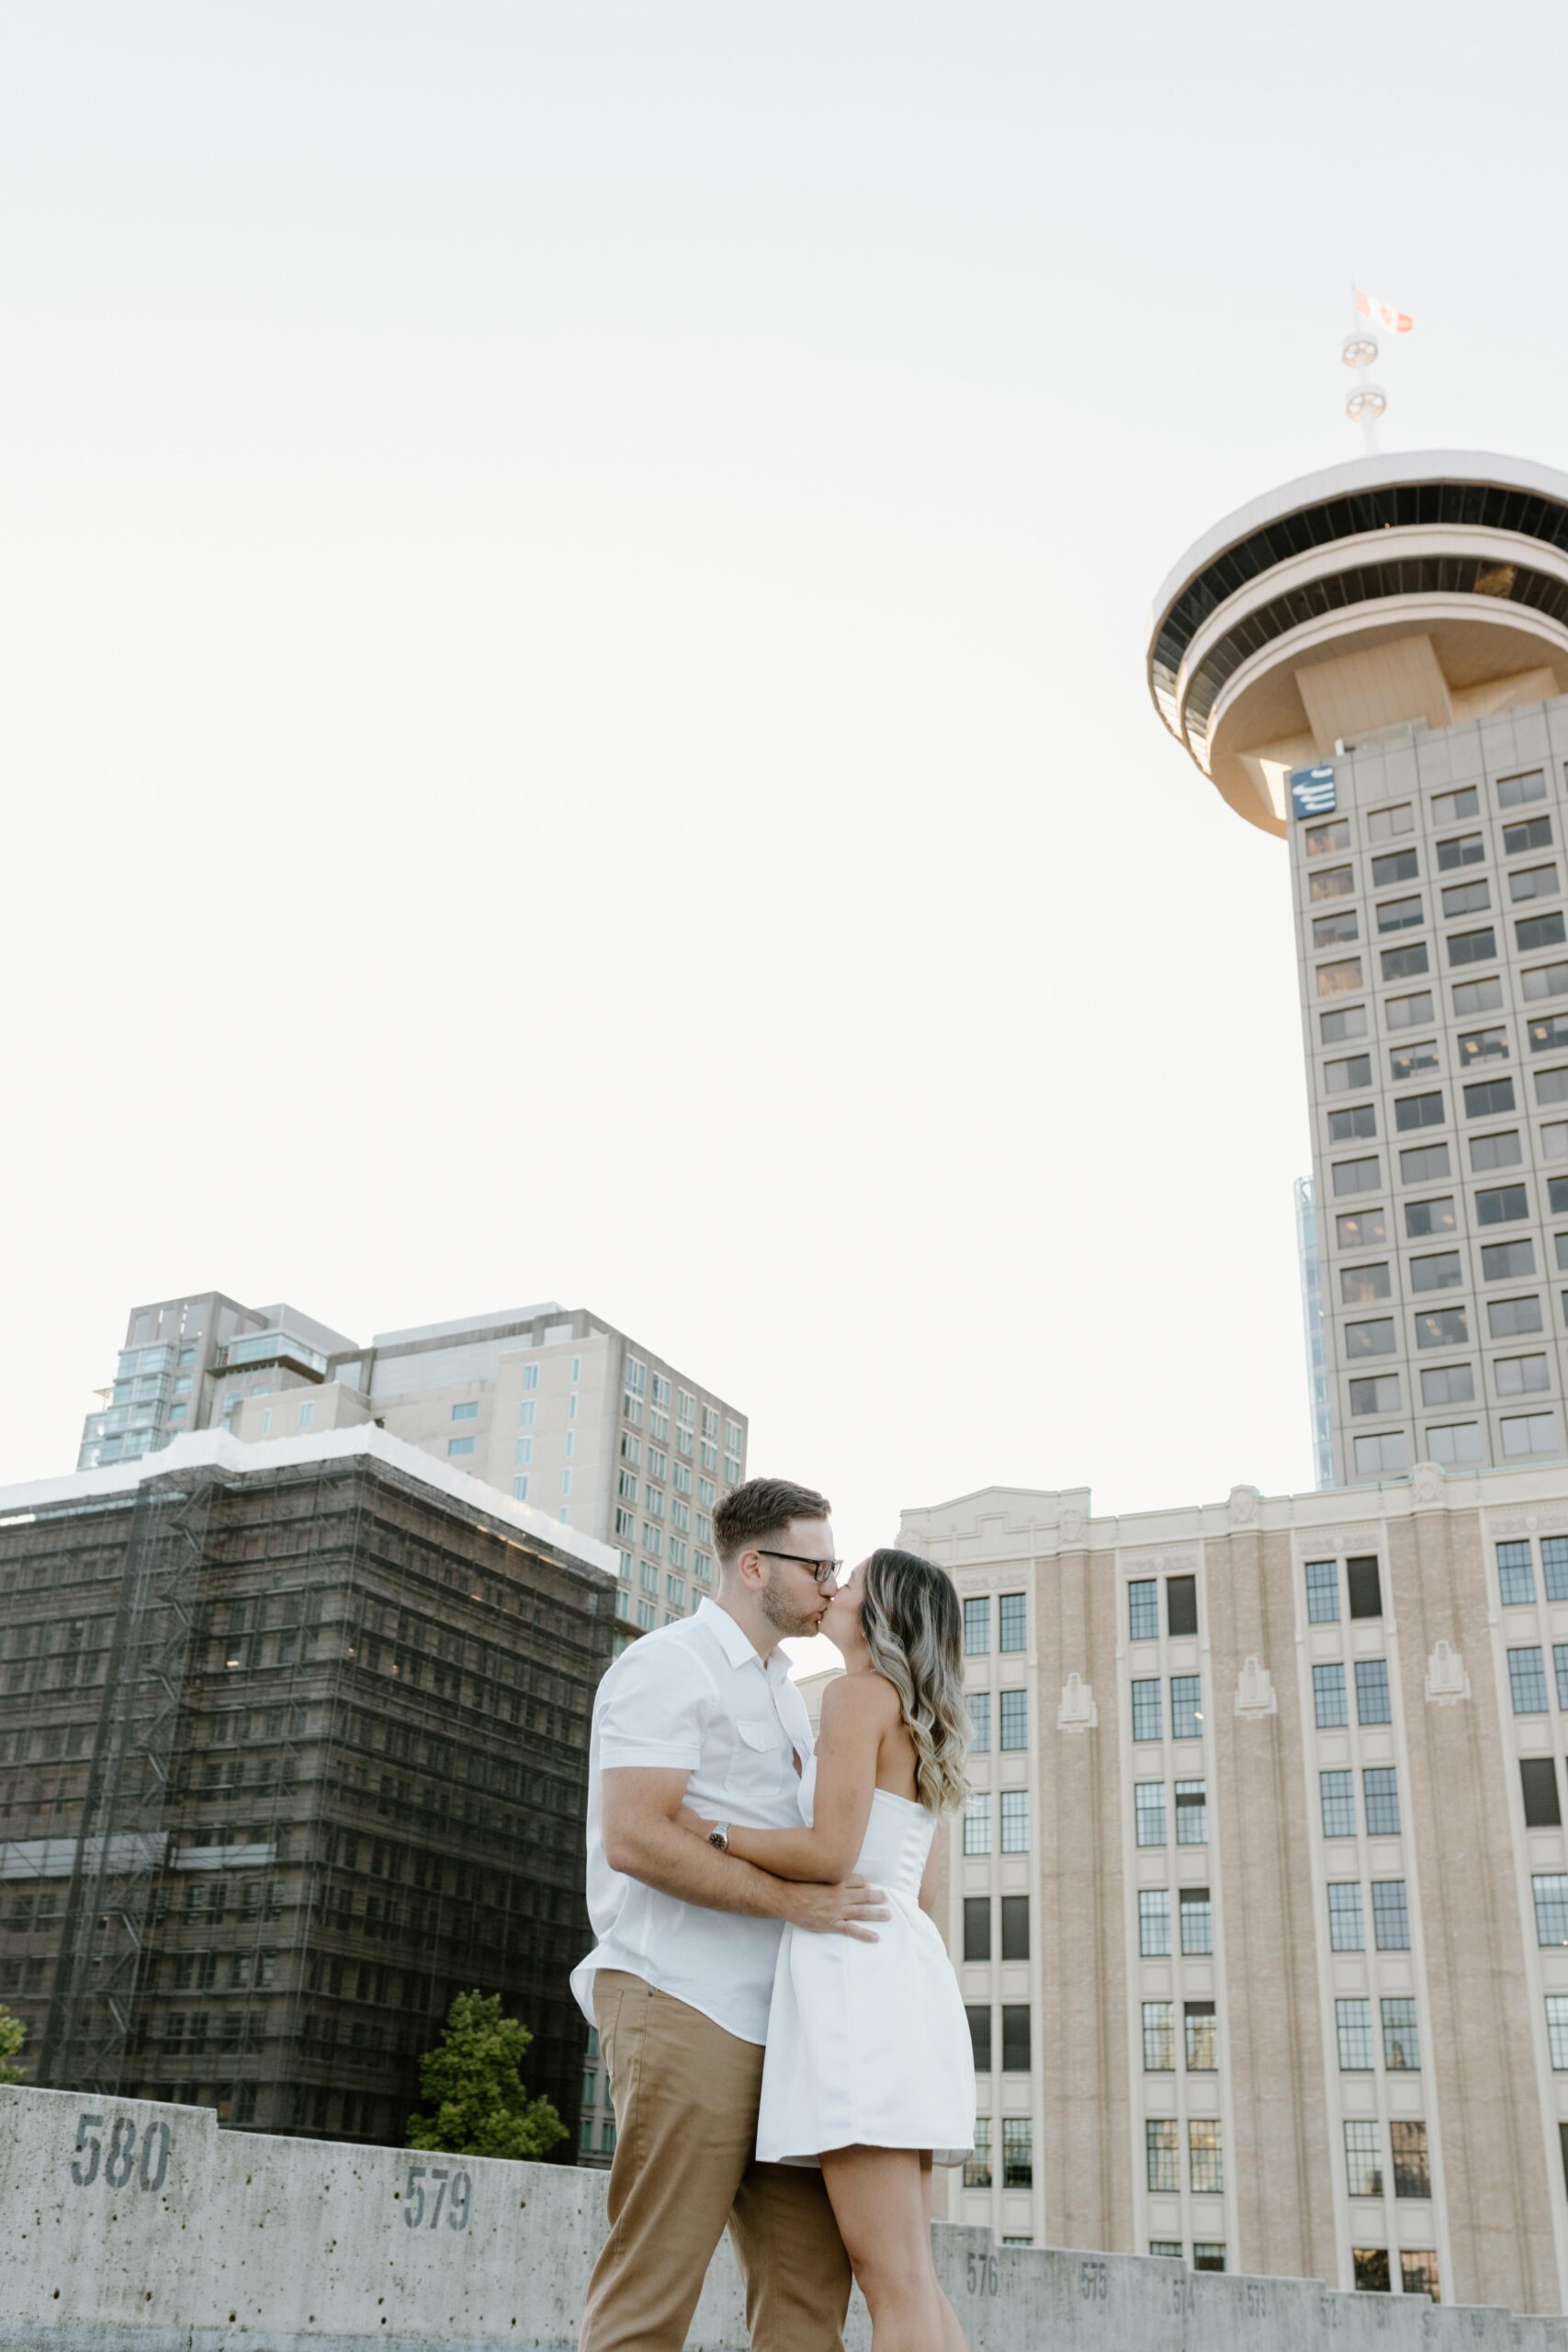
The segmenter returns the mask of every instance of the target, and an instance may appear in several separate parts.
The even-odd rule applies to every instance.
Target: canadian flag
[[[1391,333],[1401,334],[1413,331],[1413,317],[1356,288],[1354,297],[1357,311],[1362,317],[1376,321]]]

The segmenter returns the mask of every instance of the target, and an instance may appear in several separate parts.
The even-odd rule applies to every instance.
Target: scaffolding
[[[215,1480],[206,1471],[167,1474],[142,1481],[136,1497],[96,1731],[79,1819],[59,1951],[38,2065],[38,2080],[44,2086],[112,2094],[118,2089],[148,1949],[148,1932],[169,1841],[168,1817],[174,1754]]]

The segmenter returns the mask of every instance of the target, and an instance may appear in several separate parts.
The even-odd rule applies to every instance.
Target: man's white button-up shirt
[[[626,1767],[688,1771],[686,1800],[708,1817],[761,1828],[799,1826],[797,1759],[803,1770],[813,1749],[809,1719],[781,1648],[764,1663],[739,1623],[706,1597],[694,1615],[638,1639],[612,1665],[600,1684],[592,1713],[587,1828],[587,1900],[597,1943],[570,1977],[573,1993],[592,2022],[593,1974],[601,1968],[625,1971],[700,2010],[737,2038],[764,2043],[782,1923],[694,1906],[608,1867],[601,1837],[601,1772]]]

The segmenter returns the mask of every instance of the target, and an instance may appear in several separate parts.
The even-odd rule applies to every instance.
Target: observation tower
[[[1480,1465],[1568,1451],[1568,474],[1515,458],[1443,450],[1359,457],[1271,491],[1213,527],[1179,561],[1156,597],[1146,657],[1149,689],[1163,723],[1239,817],[1289,842],[1313,1143],[1324,1360],[1315,1405],[1338,1484],[1367,1483],[1427,1462]],[[1382,397],[1364,378],[1370,336],[1344,346],[1360,374],[1349,411],[1365,423]]]

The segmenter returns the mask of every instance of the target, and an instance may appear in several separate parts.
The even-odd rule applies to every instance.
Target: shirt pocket
[[[778,1798],[792,1772],[783,1729],[774,1724],[742,1719],[736,1722],[736,1745],[726,1777],[726,1795],[738,1799],[750,1796],[762,1803]]]

